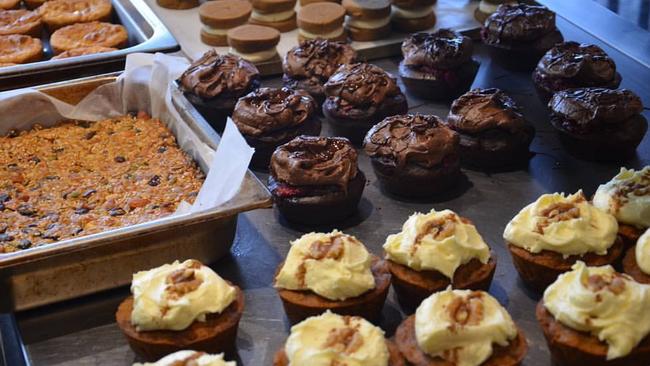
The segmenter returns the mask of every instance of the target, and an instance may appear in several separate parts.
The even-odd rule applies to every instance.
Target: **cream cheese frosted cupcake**
[[[404,320],[396,331],[395,340],[400,351],[410,365],[419,366],[512,366],[520,364],[527,352],[527,344],[524,334],[519,330],[506,310],[491,296],[484,291],[455,290],[449,289],[435,293],[423,301],[414,314]]]
[[[580,261],[572,267],[572,271],[560,275],[556,281],[547,288],[542,299],[537,306],[536,314],[544,332],[552,357],[559,365],[568,366],[617,366],[646,365],[650,364],[650,311],[650,286],[637,283],[631,277],[616,272],[611,266],[589,267]]]
[[[401,232],[388,236],[384,245],[388,266],[392,275],[392,282],[401,304],[408,309],[413,309],[432,293],[443,290],[450,285],[454,288],[480,290],[488,290],[496,267],[496,259],[472,222],[450,210],[437,211],[433,209],[427,214],[415,213],[405,222]]]
[[[361,365],[384,366],[401,366],[406,364],[393,342],[386,339],[382,330],[361,317],[351,316],[343,316],[327,311],[321,315],[311,317],[292,327],[291,332],[283,348],[278,351],[274,357],[273,366],[304,365]]]
[[[650,284],[650,229],[647,229],[643,235],[641,235],[637,241],[635,246],[627,250],[622,262],[623,271],[628,274],[638,282],[646,284]]]
[[[234,350],[238,324],[243,312],[244,303],[242,290],[224,280],[208,267],[195,260],[187,260],[183,262],[176,262],[134,274],[131,289],[133,295],[121,303],[116,314],[116,320],[134,352],[150,362],[171,353],[187,348],[209,352],[229,352]]]
[[[623,249],[623,240],[617,236],[618,224],[613,216],[595,207],[587,201],[582,191],[569,195],[561,193],[545,194],[521,210],[507,225],[503,235],[517,270],[522,280],[533,289],[542,290],[556,279],[558,275],[569,270],[578,259],[590,265],[599,265],[612,264],[621,256]]]
[[[190,350],[184,350],[170,354],[155,362],[151,363],[136,363],[132,366],[235,366],[237,365],[235,361],[225,361],[223,354],[214,355]]]
[[[628,245],[633,245],[637,240],[644,230],[650,227],[650,166],[647,166],[640,170],[621,168],[620,172],[608,182],[599,186],[593,198],[593,204],[597,207],[615,216],[619,223],[619,233]]]
[[[335,230],[330,233],[309,233],[292,242],[287,258],[278,268],[274,284],[283,303],[286,314],[292,324],[319,314],[328,309],[343,315],[356,315],[374,321],[379,318],[388,292],[391,276],[386,262],[368,252],[364,245],[354,237]]]

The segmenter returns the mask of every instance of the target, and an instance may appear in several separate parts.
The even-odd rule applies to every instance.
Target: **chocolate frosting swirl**
[[[500,90],[495,88],[487,89],[475,89],[466,93],[457,99],[452,103],[447,122],[453,130],[469,133],[477,133],[491,129],[501,129],[515,134],[525,128],[527,124],[519,108],[513,99]]]
[[[314,78],[319,80],[321,84],[326,82],[329,78],[338,68],[341,64],[347,64],[355,62],[357,55],[355,50],[349,45],[345,43],[319,39],[303,41],[297,46],[288,51],[283,61],[283,70],[286,75],[296,79],[310,78]]]
[[[325,85],[325,91],[328,97],[338,98],[338,102],[342,105],[365,106],[373,105],[376,106],[380,105],[388,98],[401,94],[400,90],[395,79],[389,74],[379,67],[371,64],[363,63],[342,65],[330,78]]]
[[[640,98],[632,92],[626,89],[614,90],[603,88],[578,88],[558,92],[553,95],[548,105],[554,115],[560,117],[580,129],[585,130],[590,128],[607,124],[614,124],[622,122],[636,115],[640,114],[643,110],[643,105]]]
[[[550,76],[564,78],[573,78],[585,86],[593,86],[605,84],[611,82],[616,76],[616,66],[613,60],[599,47],[595,45],[580,44],[571,41],[558,44],[548,51],[538,63],[537,68],[541,72]]]
[[[210,99],[218,97],[239,97],[248,92],[253,84],[260,79],[259,71],[253,64],[237,56],[231,54],[221,55],[217,54],[213,49],[204,54],[201,58],[193,62],[187,70],[183,73],[179,79],[181,89],[185,92],[193,94],[205,99]]]
[[[272,155],[270,166],[270,172],[274,179],[284,183],[296,186],[312,186],[335,185],[346,189],[348,184],[357,174],[357,152],[346,138],[330,137],[299,136],[287,143],[278,147]]]
[[[316,104],[313,98],[304,91],[285,88],[278,89],[274,88],[260,88],[239,99],[235,107],[232,118],[242,134],[250,136],[256,136],[296,126],[306,122],[313,116],[316,109]]]
[[[470,38],[459,33],[448,29],[441,29],[433,33],[416,33],[406,38],[401,47],[405,65],[411,67],[430,67],[440,69],[451,69],[456,68],[470,60],[473,52],[473,44]]]
[[[484,41],[490,44],[500,43],[504,41],[532,41],[540,38],[556,29],[555,20],[555,13],[543,6],[537,6],[522,4],[505,4],[499,6],[496,12],[489,16],[486,20],[484,25],[482,34]]]
[[[409,114],[389,117],[372,127],[364,141],[364,149],[370,157],[384,158],[395,162],[396,166],[401,168],[410,163],[419,165],[427,168],[431,168],[441,163],[445,157],[458,152],[459,140],[459,135],[445,125],[439,117],[432,115]]]

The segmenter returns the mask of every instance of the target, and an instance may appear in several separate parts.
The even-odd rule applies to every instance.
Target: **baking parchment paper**
[[[188,61],[184,58],[155,54],[134,53],[127,56],[125,70],[116,81],[101,86],[92,92],[75,106],[63,102],[33,89],[24,89],[0,93],[0,134],[4,135],[11,129],[28,130],[37,123],[46,128],[66,119],[94,121],[121,116],[129,112],[145,111],[153,117],[161,120],[174,134],[180,147],[198,161],[205,161],[206,178],[192,206],[182,201],[174,215],[201,211],[219,206],[234,197],[241,185],[254,150],[248,145],[230,119],[216,151],[201,141],[186,123],[181,118],[172,102],[172,93],[173,83],[188,66]]]

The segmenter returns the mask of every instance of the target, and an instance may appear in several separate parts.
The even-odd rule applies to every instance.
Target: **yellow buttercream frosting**
[[[457,366],[478,366],[491,357],[494,345],[506,346],[518,335],[517,327],[508,313],[495,299],[487,293],[482,291],[460,290],[452,290],[450,286],[447,290],[433,294],[422,302],[415,312],[415,331],[417,343],[421,350],[433,357],[439,357],[452,362]]]
[[[620,172],[610,181],[605,184],[599,186],[594,196],[593,201],[595,206],[612,214],[622,223],[644,228],[650,227],[650,166],[647,166],[642,169],[637,171],[631,169],[621,168]]]
[[[220,313],[230,305],[236,297],[236,288],[226,282],[211,269],[194,260],[188,260],[182,263],[178,261],[149,270],[139,272],[133,275],[131,290],[134,300],[133,310],[131,316],[131,321],[138,331],[157,330],[182,330],[187,328],[195,321],[205,321],[207,314]]]
[[[236,361],[225,361],[223,353],[215,355],[189,350],[183,350],[168,355],[156,362],[150,363],[134,363],[133,366],[236,366]]]
[[[618,224],[615,217],[593,206],[586,200],[581,190],[576,193],[568,196],[560,193],[545,194],[521,210],[507,225],[504,232],[504,239],[511,244],[525,249],[532,253],[538,253],[543,250],[547,250],[568,256],[573,255],[581,255],[592,252],[601,255],[605,255],[607,251],[615,242],[618,229]]]
[[[417,271],[426,270],[436,270],[451,279],[458,267],[476,258],[485,264],[490,260],[490,249],[472,223],[450,210],[437,211],[432,209],[428,214],[416,213],[410,216],[404,224],[400,233],[389,235],[383,247],[386,253],[387,259],[409,267]]]
[[[311,317],[292,327],[285,346],[285,351],[290,365],[300,366],[304,365],[317,366],[345,365],[350,366],[388,366],[389,353],[383,331],[366,320],[360,317],[350,316],[343,316],[332,313],[328,310],[320,316]]]
[[[607,360],[627,356],[639,342],[650,333],[650,286],[641,284],[636,282],[626,275],[618,273],[611,266],[587,267],[581,260],[572,267],[572,271],[560,275],[556,281],[548,287],[544,293],[543,302],[547,310],[561,323],[573,329],[589,333],[608,344]]]
[[[650,229],[647,229],[643,235],[641,235],[636,244],[635,251],[635,255],[637,264],[640,269],[646,274],[650,275]]]
[[[291,247],[283,266],[276,277],[275,286],[279,288],[294,290],[310,290],[319,295],[328,299],[337,301],[355,297],[375,288],[375,283],[371,268],[372,257],[361,242],[354,237],[335,230],[330,233],[312,233],[306,234],[291,243]]]

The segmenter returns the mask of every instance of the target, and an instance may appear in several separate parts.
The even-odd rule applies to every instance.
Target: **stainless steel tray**
[[[26,86],[39,85],[49,82],[100,74],[123,69],[124,62],[127,54],[138,52],[172,52],[180,49],[178,43],[166,27],[154,13],[144,0],[112,0],[113,10],[112,23],[121,24],[127,29],[129,35],[128,47],[114,52],[89,55],[59,60],[49,60],[0,68],[0,91]],[[51,50],[48,41],[44,43],[46,58],[51,57]]]
[[[271,205],[270,195],[266,189],[252,173],[248,172],[238,194],[223,206],[205,211],[177,217],[172,217],[33,248],[18,252],[0,255],[0,312],[23,310],[81,296],[124,285],[130,282],[134,272],[163,264],[178,259],[194,258],[207,263],[213,263],[228,252],[234,238],[238,213]],[[94,77],[40,87],[41,91],[70,103],[75,103],[97,87],[115,79],[115,75]],[[199,139],[214,148],[218,145],[219,137],[180,92],[173,95],[174,104],[184,122],[188,124]],[[197,158],[198,163],[205,169],[205,163]]]

